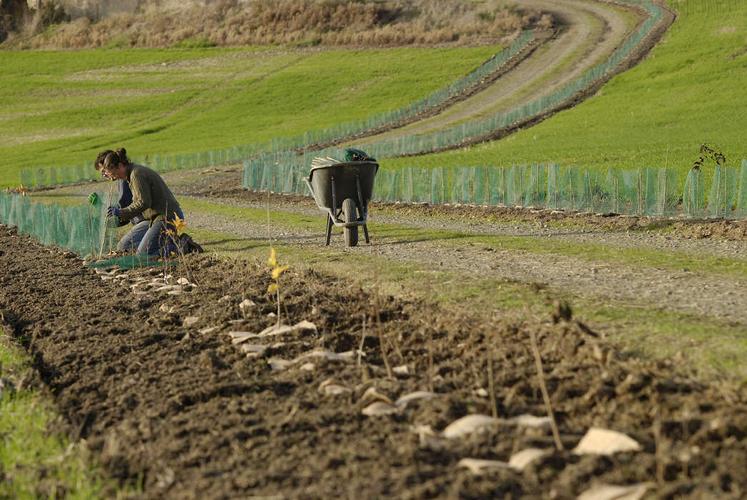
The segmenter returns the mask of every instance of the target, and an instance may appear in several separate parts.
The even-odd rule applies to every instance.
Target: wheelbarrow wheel
[[[354,200],[350,198],[346,198],[343,202],[342,207],[342,213],[344,222],[349,223],[357,221],[357,208]],[[344,227],[345,242],[348,247],[353,247],[357,245],[358,241],[358,226]]]

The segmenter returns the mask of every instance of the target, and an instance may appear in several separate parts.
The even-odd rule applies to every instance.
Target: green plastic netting
[[[609,169],[605,170],[540,164],[525,166],[497,167],[488,166],[468,167],[408,167],[393,169],[380,168],[376,178],[374,200],[389,202],[415,202],[514,206],[569,210],[585,212],[656,216],[743,218],[747,213],[747,160],[739,168],[718,166],[705,175],[699,170],[691,170],[684,182],[673,168]],[[311,156],[280,153],[245,162],[243,185],[247,189],[308,195],[308,190],[302,179],[308,175]],[[328,156],[339,157],[339,151],[327,150]]]
[[[103,269],[115,268],[124,269],[132,269],[145,267],[166,266],[175,265],[175,261],[164,261],[154,257],[142,255],[126,255],[101,259],[91,261],[86,264],[89,267]]]
[[[77,206],[65,206],[36,202],[30,197],[12,193],[1,192],[0,197],[0,222],[6,225],[18,227],[19,232],[32,235],[45,245],[53,245],[70,250],[81,256],[99,255],[106,254],[116,246],[116,232],[112,227],[114,222],[106,216],[106,208],[102,203],[95,207],[87,203]]]
[[[28,234],[39,240],[43,245],[55,246],[69,250],[88,260],[87,266],[99,268],[118,267],[122,269],[129,269],[140,267],[168,265],[157,258],[139,255],[109,256],[110,252],[116,248],[118,234],[116,221],[106,215],[107,205],[100,202],[95,205],[84,203],[74,206],[63,206],[34,201],[32,197],[8,192],[0,192],[0,223],[17,228],[20,233]],[[99,200],[104,200],[103,195],[97,193]]]

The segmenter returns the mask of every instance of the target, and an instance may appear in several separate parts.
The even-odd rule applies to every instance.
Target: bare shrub
[[[392,46],[418,44],[472,45],[490,43],[515,35],[517,31],[531,27],[539,29],[552,27],[552,17],[539,12],[522,10],[505,4],[503,0],[487,0],[481,3],[446,0],[365,0],[361,1],[339,0],[222,0],[204,5],[186,2],[179,8],[174,3],[150,4],[136,13],[113,15],[94,22],[80,19],[63,24],[51,33],[26,39],[17,45],[38,48],[44,47],[69,48],[112,46],[161,47],[177,45],[192,40],[204,40],[219,46],[292,44],[320,44],[330,46]]]

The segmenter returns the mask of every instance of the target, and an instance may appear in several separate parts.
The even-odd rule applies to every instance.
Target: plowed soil
[[[97,274],[71,255],[45,248],[7,228],[0,228],[0,311],[15,337],[31,354],[74,439],[83,439],[112,477],[141,484],[144,498],[229,498],[268,494],[286,497],[571,497],[601,483],[621,485],[644,483],[650,492],[665,499],[679,496],[737,498],[747,495],[747,391],[732,384],[697,381],[673,363],[649,362],[627,356],[559,308],[554,316],[509,323],[498,317],[488,323],[475,321],[469,311],[437,310],[427,304],[379,296],[319,274],[287,272],[281,279],[283,324],[311,321],[317,328],[250,340],[252,349],[232,344],[228,331],[258,332],[276,323],[276,304],[266,292],[270,279],[265,263],[229,262],[200,256],[175,267]],[[639,443],[641,449],[610,455],[578,455],[571,451],[591,426],[622,432]],[[547,416],[529,334],[535,333],[546,383],[563,450],[556,448],[549,426],[530,427],[510,422],[519,415]],[[457,465],[463,457],[508,461],[511,454],[530,447],[547,451],[522,471],[503,467],[477,475]],[[439,434],[449,423],[468,414],[496,415],[500,420],[464,438],[447,439]],[[361,411],[376,401],[393,400],[418,390],[435,392],[435,396],[410,402],[389,415],[367,416]],[[177,278],[185,278],[191,284],[175,287]]]

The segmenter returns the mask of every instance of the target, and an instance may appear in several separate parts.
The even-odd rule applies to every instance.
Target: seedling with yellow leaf
[[[174,220],[169,223],[170,228],[166,230],[167,234],[176,240],[183,233],[186,226],[186,221],[175,214],[174,216]]]
[[[268,287],[267,292],[270,294],[276,294],[277,304],[277,324],[280,325],[281,321],[281,304],[279,280],[281,276],[290,266],[281,266],[277,260],[277,253],[274,247],[270,247],[270,255],[267,262],[271,270],[271,277],[273,281]]]

